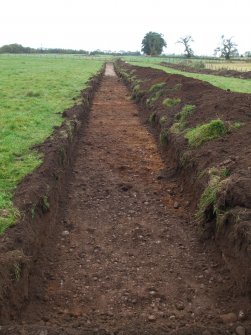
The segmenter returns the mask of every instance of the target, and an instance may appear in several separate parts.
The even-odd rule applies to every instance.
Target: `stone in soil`
[[[148,318],[149,322],[150,320],[151,322],[156,321],[156,316],[154,315],[149,315]]]
[[[242,326],[237,326],[235,331],[237,335],[246,335],[246,331],[244,327]]]
[[[233,323],[237,321],[237,315],[235,313],[231,312],[230,313],[224,314],[223,313],[220,317],[223,322],[224,323],[228,324],[229,323]]]

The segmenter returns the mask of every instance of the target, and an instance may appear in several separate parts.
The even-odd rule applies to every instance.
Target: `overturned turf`
[[[250,291],[251,269],[251,173],[251,137],[251,96],[247,94],[241,94],[233,93],[219,89],[205,82],[179,75],[169,75],[162,71],[149,68],[143,68],[130,65],[123,62],[116,62],[116,71],[124,80],[131,90],[133,98],[142,106],[141,111],[142,116],[151,126],[163,149],[163,153],[173,158],[173,166],[182,183],[182,187],[191,193],[191,209],[197,212],[196,219],[204,229],[204,236],[208,238],[215,238],[222,250],[223,256],[240,288],[244,292]],[[209,131],[208,137],[201,141],[201,136],[206,132],[201,130],[201,126]],[[189,136],[199,140],[197,145],[193,145],[194,142],[189,140]]]

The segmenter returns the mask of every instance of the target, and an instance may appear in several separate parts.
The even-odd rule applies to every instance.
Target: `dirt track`
[[[33,282],[34,298],[15,325],[4,327],[3,334],[99,334],[167,334],[177,331],[177,334],[201,334],[206,330],[210,330],[210,334],[226,334],[226,329],[234,329],[243,322],[234,322],[233,326],[222,323],[220,315],[231,312],[237,313],[246,306],[246,299],[239,296],[233,288],[229,274],[214,244],[207,241],[205,245],[199,240],[199,236],[189,215],[188,205],[182,197],[176,180],[168,172],[168,163],[163,162],[154,140],[146,127],[140,123],[137,108],[130,99],[126,88],[116,76],[112,68],[108,67],[100,88],[95,97],[88,127],[80,140],[73,174],[66,199],[62,203],[62,210],[58,234],[52,242],[52,247],[45,264],[41,264],[43,278]]]

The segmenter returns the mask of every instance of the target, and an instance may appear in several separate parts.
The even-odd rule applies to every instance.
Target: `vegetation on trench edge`
[[[53,132],[55,126],[59,126],[63,122],[62,113],[65,109],[81,102],[81,98],[73,98],[79,96],[80,91],[85,88],[86,83],[90,77],[100,70],[103,62],[99,61],[65,58],[56,59],[51,57],[41,58],[34,56],[26,57],[21,55],[13,57],[2,56],[0,66],[1,75],[0,92],[0,117],[1,121],[0,138],[0,235],[12,224],[18,219],[19,215],[18,210],[13,206],[12,197],[16,187],[24,177],[35,169],[42,163],[43,159],[42,155],[33,149],[34,145],[44,142]]]
[[[192,115],[195,110],[196,107],[193,105],[188,104],[183,106],[180,112],[176,114],[175,118],[176,122],[171,126],[171,132],[178,134],[184,130],[187,126],[187,122],[188,118]]]
[[[198,205],[198,209],[196,213],[196,218],[201,222],[215,221],[217,229],[220,229],[222,221],[222,217],[224,217],[224,210],[218,208],[217,203],[217,195],[220,191],[228,179],[230,175],[230,171],[226,167],[220,168],[213,167],[202,174],[208,174],[209,178],[209,181],[200,198]]]
[[[224,122],[223,121],[219,119],[215,119],[205,124],[200,125],[188,130],[185,135],[185,137],[188,141],[189,145],[194,146],[199,146],[203,144],[203,143],[220,137],[226,134],[226,133],[228,129]]]

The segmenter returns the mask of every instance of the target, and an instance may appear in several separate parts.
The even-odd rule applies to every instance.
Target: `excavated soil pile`
[[[161,62],[160,65],[168,67],[186,72],[195,73],[209,74],[212,75],[228,77],[233,77],[243,79],[250,79],[251,77],[251,71],[241,72],[242,71],[230,70],[222,70],[202,69],[198,69],[188,65],[176,64],[165,62]]]
[[[26,306],[18,314],[2,315],[0,334],[58,335],[111,334],[123,335],[202,334],[207,335],[230,334],[251,331],[250,320],[250,301],[234,283],[228,268],[214,242],[200,240],[197,229],[197,225],[190,214],[190,204],[179,180],[173,172],[173,157],[163,161],[152,134],[140,121],[139,112],[123,82],[116,76],[110,63],[106,69],[106,74],[94,99],[88,125],[79,135],[74,153],[74,164],[68,179],[68,187],[63,189],[59,198],[36,223],[40,226],[47,222],[46,227],[55,226],[46,234],[47,240],[40,244],[40,256],[36,258],[37,264],[31,277]],[[151,72],[142,69],[142,74],[147,74],[151,85]],[[155,80],[158,81],[160,73],[155,72]]]
[[[178,75],[169,75],[162,71],[149,68],[136,67],[119,61],[116,65],[117,71],[124,79],[132,91],[133,97],[140,103],[145,120],[152,125],[156,135],[166,142],[164,146],[167,161],[171,158],[175,161],[174,168],[184,187],[191,195],[191,206],[199,215],[208,237],[216,238],[222,249],[223,255],[242,290],[250,293],[251,267],[251,146],[251,95],[231,93],[217,88],[208,83]],[[192,128],[219,119],[224,122],[225,132],[219,137],[196,146],[189,145],[185,135]],[[189,112],[185,114],[184,110],[191,105],[193,106]]]

